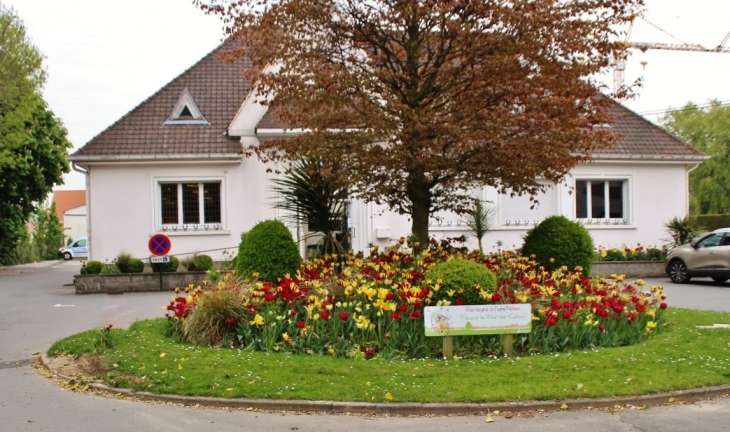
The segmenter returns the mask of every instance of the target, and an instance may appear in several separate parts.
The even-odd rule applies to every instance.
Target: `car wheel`
[[[73,258],[71,253],[69,252],[65,252],[63,255],[64,260],[71,260]]]
[[[668,274],[673,283],[685,283],[689,282],[690,278],[688,274],[688,270],[686,266],[682,261],[677,260],[670,263],[668,269]]]
[[[712,277],[713,280],[717,283],[723,283],[727,281],[728,279],[729,278],[721,277]]]

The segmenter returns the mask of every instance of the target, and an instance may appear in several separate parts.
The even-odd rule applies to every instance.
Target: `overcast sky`
[[[4,4],[13,8],[23,21],[29,36],[44,55],[48,77],[43,95],[55,114],[63,120],[76,150],[216,47],[222,40],[222,25],[217,17],[207,16],[193,6],[191,0],[0,0]],[[631,109],[640,114],[681,107],[690,101],[702,104],[713,98],[730,102],[730,53],[692,53],[676,51],[650,50],[644,53],[632,49],[624,79],[628,84],[640,77],[644,79],[638,98],[624,103]],[[633,42],[694,43],[709,47],[716,47],[730,31],[730,0],[644,0],[647,7],[646,20],[676,37],[672,37],[641,20],[636,23],[629,40]],[[84,180],[82,174],[67,175],[63,189],[84,189]],[[646,118],[656,122],[660,116],[647,113]],[[610,74],[606,79],[611,84],[613,78]]]

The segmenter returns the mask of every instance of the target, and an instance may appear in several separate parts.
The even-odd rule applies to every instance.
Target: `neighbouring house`
[[[166,234],[172,242],[171,255],[206,253],[220,260],[226,251],[234,254],[242,234],[260,220],[283,216],[274,206],[276,198],[271,186],[276,170],[242,154],[242,148],[264,139],[291,133],[260,105],[242,71],[251,64],[245,59],[230,63],[217,59],[218,48],[155,93],[68,158],[87,178],[88,231],[92,246],[90,260],[111,260],[122,251],[141,257],[149,256],[148,241],[155,234]],[[596,245],[659,245],[667,235],[663,224],[672,217],[688,213],[688,173],[707,157],[626,108],[615,104],[615,123],[608,126],[620,135],[613,148],[595,152],[592,162],[576,166],[561,184],[551,185],[539,199],[540,205],[532,210],[529,198],[501,195],[491,188],[474,191],[475,196],[494,202],[496,209],[495,227],[483,240],[486,249],[520,247],[525,231],[549,215],[562,214],[584,224],[594,237]],[[410,232],[408,219],[371,203],[353,201],[349,207],[348,224],[353,248],[362,251],[371,243],[385,248]],[[437,238],[454,237],[469,233],[460,217],[443,212],[431,220],[431,234]],[[307,227],[292,227],[295,238],[301,238]]]
[[[86,190],[56,190],[53,194],[52,202],[56,204],[56,212],[60,222],[64,225],[65,244],[70,240],[78,239],[87,235],[86,196]]]

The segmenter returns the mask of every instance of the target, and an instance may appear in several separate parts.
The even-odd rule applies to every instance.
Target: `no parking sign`
[[[171,243],[170,239],[166,236],[162,234],[157,234],[152,236],[149,242],[148,246],[151,253],[157,256],[164,256],[170,251],[171,247]]]

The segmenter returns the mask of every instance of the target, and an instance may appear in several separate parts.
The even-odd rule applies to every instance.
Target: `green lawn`
[[[642,345],[517,358],[488,358],[453,360],[424,359],[407,361],[378,359],[358,360],[327,357],[254,352],[221,348],[198,347],[173,341],[162,336],[166,323],[164,319],[137,322],[127,330],[111,330],[116,346],[99,353],[107,365],[107,372],[102,378],[108,385],[155,393],[224,397],[344,401],[443,402],[494,402],[524,400],[541,400],[647,394],[730,383],[730,329],[697,329],[696,326],[730,322],[730,314],[669,308],[666,315],[669,326],[665,331]],[[76,355],[92,352],[98,329],[65,338],[50,347],[49,355],[69,354]]]

